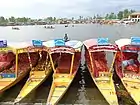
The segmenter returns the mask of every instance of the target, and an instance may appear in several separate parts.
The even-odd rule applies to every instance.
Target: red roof
[[[94,45],[98,45],[97,40],[98,39],[89,39],[83,42],[87,49],[88,49]]]
[[[104,45],[98,45],[98,40],[96,39],[90,39],[88,40],[87,40],[83,42],[87,49],[91,51],[117,51],[118,49],[119,48],[115,45],[108,43],[110,44]]]

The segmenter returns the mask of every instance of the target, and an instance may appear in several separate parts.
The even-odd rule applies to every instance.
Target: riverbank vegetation
[[[13,16],[12,16],[9,18],[5,18],[4,16],[0,16],[0,26],[7,26],[22,25],[33,25],[37,24],[38,25],[53,24],[59,24],[63,23],[62,24],[66,22],[64,21],[70,21],[67,23],[83,23],[87,21],[91,21],[97,19],[107,19],[105,20],[117,19],[122,20],[120,19],[126,18],[132,13],[136,11],[134,10],[130,10],[126,9],[122,11],[120,11],[117,13],[116,14],[112,12],[112,13],[107,14],[104,16],[98,15],[100,14],[94,15],[92,18],[91,16],[89,17],[78,16],[80,17],[77,19],[73,17],[69,19],[67,18],[61,18],[51,17],[47,17],[43,19],[33,19],[26,17],[17,17],[17,18]]]

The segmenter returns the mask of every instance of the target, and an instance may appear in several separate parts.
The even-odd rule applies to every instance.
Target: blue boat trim
[[[97,41],[98,45],[109,45],[109,39],[107,38],[98,38]]]
[[[42,41],[40,40],[32,40],[32,42],[33,46],[38,47],[42,47],[43,45]]]
[[[1,76],[3,78],[15,78],[16,77],[14,73],[2,73]]]
[[[131,37],[131,44],[134,45],[140,45],[140,37]]]
[[[54,40],[55,46],[65,46],[65,41],[62,39],[56,39]]]

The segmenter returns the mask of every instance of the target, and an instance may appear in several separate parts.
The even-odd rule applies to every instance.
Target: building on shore
[[[134,22],[140,22],[140,12],[136,12],[132,13],[131,15],[129,15],[128,19],[129,19]]]

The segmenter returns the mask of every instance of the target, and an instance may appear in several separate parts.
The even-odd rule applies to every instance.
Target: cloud
[[[9,17],[10,16],[17,16],[15,17],[21,16],[37,18],[41,17],[42,18],[49,16],[64,17],[69,17],[82,15],[83,16],[94,16],[94,14],[103,14],[111,12],[116,12],[120,10],[122,10],[126,8],[130,9],[134,9],[139,10],[140,8],[140,2],[137,0],[0,0],[0,11],[1,15]]]

